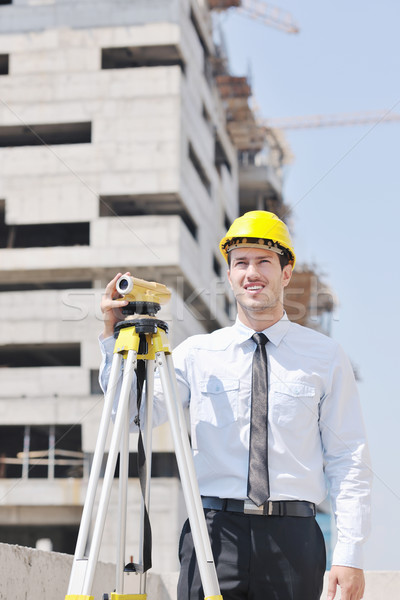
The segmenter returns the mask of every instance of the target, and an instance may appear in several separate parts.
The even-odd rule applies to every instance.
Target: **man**
[[[364,589],[362,546],[368,532],[370,476],[369,459],[355,381],[350,362],[336,342],[322,334],[289,322],[283,308],[283,292],[290,280],[295,262],[293,246],[285,224],[270,212],[252,211],[235,220],[219,247],[229,266],[228,278],[237,302],[237,319],[234,325],[209,334],[190,337],[174,350],[173,357],[182,403],[190,408],[193,456],[222,595],[225,600],[316,600],[320,598],[325,567],[325,547],[321,532],[315,520],[315,506],[325,498],[327,481],[338,530],[338,537],[329,578],[328,598],[333,599],[340,584],[342,600],[362,600]],[[200,600],[204,597],[194,554],[190,528],[186,522],[180,540],[181,569],[178,587],[178,600]],[[114,310],[124,305],[123,301],[114,298],[117,276],[107,287],[102,303],[105,321],[102,344],[104,358],[101,373],[102,385],[106,386],[113,345]],[[162,392],[156,381],[154,412],[156,425],[165,419]]]

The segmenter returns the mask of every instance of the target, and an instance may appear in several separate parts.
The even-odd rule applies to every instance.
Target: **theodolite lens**
[[[125,276],[121,276],[117,282],[116,289],[121,295],[125,295],[131,292],[134,286],[133,282],[132,277]]]

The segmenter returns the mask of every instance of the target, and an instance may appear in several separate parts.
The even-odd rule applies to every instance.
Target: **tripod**
[[[140,318],[128,319],[117,324],[115,328],[116,341],[110,375],[82,516],[66,600],[95,600],[91,595],[117,459],[120,453],[119,504],[119,517],[116,556],[116,592],[111,594],[111,600],[146,600],[146,571],[151,565],[146,539],[148,532],[148,512],[150,492],[152,411],[153,407],[154,367],[158,369],[167,410],[183,492],[192,533],[200,575],[206,600],[222,600],[191,453],[183,408],[180,401],[173,363],[167,335],[168,327],[166,323],[153,317],[160,306],[157,302],[149,302],[149,285],[161,285],[121,276],[116,289],[130,299],[124,279],[145,284],[146,300],[137,302],[137,294],[125,310],[128,314],[141,313]],[[138,361],[144,361],[146,388],[144,443],[144,473],[140,475],[142,491],[141,519],[138,563],[125,565],[125,556],[129,443],[129,397],[135,370],[139,378]],[[98,508],[91,538],[89,534],[96,493],[113,405],[122,366],[123,375],[117,410]],[[140,594],[123,594],[124,571],[134,571],[140,574]],[[85,552],[90,542],[90,549],[86,557]],[[139,434],[139,447],[142,442]]]

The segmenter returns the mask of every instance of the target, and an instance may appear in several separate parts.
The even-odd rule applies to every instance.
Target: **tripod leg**
[[[154,385],[154,372],[155,360],[147,360],[146,367],[146,388],[145,411],[144,447],[146,459],[146,483],[141,505],[140,533],[139,538],[139,564],[144,565],[144,554],[145,522],[145,513],[149,514],[150,498],[151,469],[152,459],[152,419],[153,407]],[[139,590],[140,594],[146,594],[147,572],[140,573],[140,585]]]
[[[125,559],[126,537],[127,505],[128,482],[129,460],[129,422],[128,413],[126,413],[127,417],[123,426],[120,453],[119,478],[119,502],[118,515],[119,513],[118,526],[117,555],[116,560],[116,594],[123,594],[124,588],[124,575]]]
[[[120,372],[122,357],[120,354],[114,354],[111,369],[99,430],[89,478],[87,491],[77,541],[73,564],[71,572],[68,590],[67,594],[71,594],[75,591],[80,590],[83,582],[82,575],[82,563],[77,561],[83,561],[87,545],[97,487],[98,483],[111,416],[112,409]]]
[[[200,495],[194,469],[191,451],[185,424],[183,409],[179,397],[172,357],[162,352],[156,354],[158,367],[165,397],[170,425],[175,447],[175,451],[187,510],[192,532],[194,546],[204,593],[207,600],[212,598],[222,600],[209,538],[205,521],[203,508],[200,499]]]
[[[110,445],[109,454],[100,497],[98,510],[94,527],[91,547],[84,581],[82,593],[88,595],[92,589],[96,566],[100,549],[101,540],[105,522],[109,499],[111,491],[124,423],[127,418],[129,407],[129,398],[133,377],[134,370],[136,365],[136,357],[137,353],[133,350],[129,350],[124,366],[124,372],[118,408],[112,437]]]

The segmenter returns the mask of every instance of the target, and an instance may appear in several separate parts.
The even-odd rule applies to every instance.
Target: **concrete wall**
[[[72,563],[72,557],[62,554],[50,553],[23,547],[0,544],[0,600],[63,600],[66,594]],[[400,596],[400,572],[385,572],[373,571],[366,573],[366,591],[363,600],[398,600]],[[148,598],[152,600],[176,600],[176,594],[177,572],[159,574],[149,571],[148,576]],[[112,564],[99,563],[95,579],[93,593],[96,600],[101,600],[103,592],[114,591],[115,568]],[[125,593],[134,593],[138,583],[138,577],[132,574],[126,583]],[[326,576],[324,591],[320,600],[326,600]],[[340,590],[336,598],[340,599]]]
[[[54,600],[63,600],[67,592],[73,557],[65,554],[50,553],[25,547],[0,544],[0,600]],[[149,572],[148,577],[147,593],[149,598],[163,600],[173,600],[175,596],[176,581],[177,577],[175,573],[162,576]],[[98,563],[93,590],[92,590],[95,600],[101,600],[103,593],[109,593],[115,590],[115,566],[109,563]],[[129,575],[125,584],[125,593],[134,593],[138,592],[139,577],[135,575]]]

